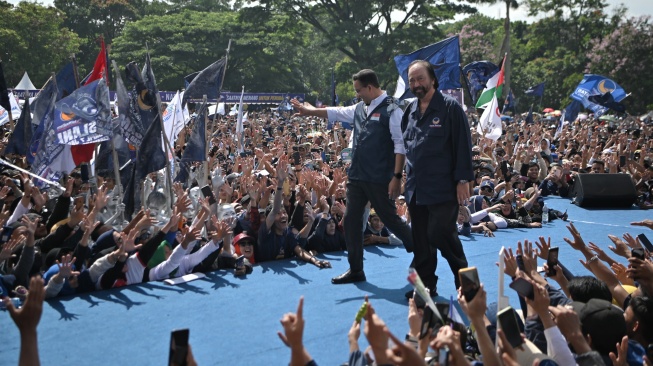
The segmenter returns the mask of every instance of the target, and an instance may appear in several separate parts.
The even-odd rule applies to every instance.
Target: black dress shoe
[[[409,291],[405,293],[405,295],[406,299],[410,299],[413,298],[414,294],[414,290],[409,290]],[[437,289],[432,290],[434,291],[429,290],[429,295],[430,293],[431,298],[436,297],[438,296]]]
[[[364,271],[353,272],[349,269],[344,273],[336,277],[331,280],[333,284],[342,284],[358,282],[366,281],[366,277]]]

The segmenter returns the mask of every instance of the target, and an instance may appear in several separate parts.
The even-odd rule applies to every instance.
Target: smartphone
[[[188,350],[189,329],[182,329],[178,330],[171,331],[170,351],[169,356],[169,365],[181,366],[185,366],[187,365],[186,361]]]
[[[631,251],[631,257],[638,258],[642,260],[646,260],[646,254],[644,249],[642,248],[636,248]]]
[[[447,366],[448,364],[449,348],[445,345],[444,347],[438,350],[438,365],[441,366]]]
[[[619,165],[620,167],[624,167],[626,164],[626,157],[625,155],[621,155],[619,158]]]
[[[283,194],[288,197],[291,195],[290,184],[288,180],[286,179],[283,184],[282,187]]]
[[[331,161],[331,154],[325,154],[325,163],[330,163]]]
[[[530,300],[534,300],[534,289],[532,284],[526,280],[518,276],[513,282],[511,282],[509,286],[517,292],[521,296]]]
[[[515,311],[512,307],[507,307],[502,310],[497,314],[497,318],[498,322],[508,341],[510,345],[514,348],[520,347],[523,343],[523,341],[517,320],[517,315]]]
[[[208,198],[209,202],[210,205],[214,204],[217,202],[210,186],[208,185],[206,185],[202,187],[201,190],[202,193],[205,198]]]
[[[429,306],[424,307],[422,322],[420,329],[419,339],[423,339],[425,337],[429,334],[428,330],[431,329],[431,335],[436,335],[440,328],[445,324],[443,319],[439,315],[434,313]]]
[[[525,267],[523,259],[523,255],[520,254],[516,256],[516,262],[519,269],[519,270],[524,271],[525,271]]]
[[[243,254],[236,259],[235,268],[235,275],[238,276],[245,275],[246,273],[246,269],[244,263],[245,256]]]
[[[653,245],[645,235],[646,234],[639,234],[637,237],[642,244],[648,251],[653,253]]]
[[[548,254],[547,261],[548,271],[547,276],[551,277],[556,275],[556,271],[555,266],[559,264],[558,259],[559,248],[557,247],[551,247]]]
[[[300,165],[301,163],[300,158],[300,154],[297,150],[297,152],[293,152],[292,156],[293,160],[293,165]]]
[[[459,270],[459,277],[463,294],[467,302],[471,301],[474,297],[478,291],[480,287],[480,282],[478,274],[476,267],[467,267]]]
[[[10,240],[11,237],[14,230],[14,228],[9,226],[4,226],[2,232],[2,233],[0,236],[0,243],[5,243]]]
[[[500,168],[504,179],[507,179],[508,169],[508,165],[507,161],[502,161],[501,164]]]
[[[81,177],[81,179],[83,183],[87,183],[89,180],[90,179],[89,166],[87,163],[82,163],[80,167],[81,173],[80,171]]]

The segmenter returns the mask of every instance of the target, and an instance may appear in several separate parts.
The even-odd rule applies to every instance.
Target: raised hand
[[[551,239],[549,236],[545,241],[545,238],[541,236],[539,238],[539,242],[535,242],[536,245],[538,249],[536,251],[537,256],[542,259],[547,260],[550,247],[551,247]]]
[[[101,211],[108,203],[110,199],[110,198],[107,194],[108,190],[109,189],[105,187],[101,187],[97,192],[95,196],[95,210],[97,211]]]
[[[21,243],[21,241],[25,239],[24,238],[23,236],[18,236],[20,237],[16,238],[10,240],[2,246],[2,248],[0,251],[0,262],[7,260],[13,257],[14,253],[14,252]]]
[[[646,227],[653,230],[653,220],[649,219],[645,219],[645,220],[635,222],[631,222],[631,225],[636,226],[641,226]]]
[[[27,215],[23,215],[21,219],[21,224],[22,222],[25,226],[27,234],[33,238],[35,234],[35,232],[41,219],[42,218],[38,217],[32,220]]]
[[[69,278],[74,275],[78,275],[81,273],[73,270],[73,265],[76,259],[70,253],[61,258],[61,263],[57,259],[56,263],[59,269],[58,275],[61,281],[65,280]]]
[[[304,329],[303,306],[304,299],[302,295],[299,301],[298,307],[296,313],[286,313],[280,321],[282,326],[284,329],[284,333],[280,332],[277,333],[282,342],[288,347],[292,349],[303,347],[303,333]]]
[[[37,326],[41,318],[43,306],[43,302],[45,298],[44,281],[40,276],[35,276],[30,280],[29,291],[26,299],[23,305],[20,309],[16,309],[10,299],[6,296],[3,300],[11,317],[18,328],[23,335],[31,334],[35,335]]]
[[[626,232],[623,236],[623,237],[626,242],[626,243],[631,249],[642,248],[642,246],[640,242],[638,237],[634,237],[630,234]]]
[[[607,247],[617,255],[627,258],[631,257],[631,251],[627,244],[624,242],[619,238],[614,235],[608,235],[609,239],[616,245]]]
[[[564,238],[564,241],[568,243],[573,249],[580,251],[585,251],[588,249],[587,248],[582,237],[578,231],[575,227],[573,223],[570,223],[570,225],[566,226],[567,228],[570,232],[573,238],[573,241],[567,238]]]

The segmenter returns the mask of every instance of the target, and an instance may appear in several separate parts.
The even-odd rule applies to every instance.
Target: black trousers
[[[414,196],[408,207],[411,218],[412,233],[415,247],[413,265],[425,286],[432,291],[436,289],[438,277],[435,273],[437,268],[437,249],[441,252],[442,256],[447,260],[454,275],[456,288],[460,287],[458,271],[469,266],[461,243],[459,239],[456,223],[458,212],[458,204],[454,201],[432,205],[416,205]]]
[[[363,270],[363,238],[364,227],[363,217],[366,205],[369,201],[384,225],[402,241],[407,251],[412,251],[413,243],[412,236],[410,228],[397,214],[394,200],[389,199],[388,194],[388,186],[383,184],[378,184],[366,182],[349,180],[347,184],[347,199],[346,212],[344,218],[345,239],[347,248],[349,264],[352,271],[359,271]]]

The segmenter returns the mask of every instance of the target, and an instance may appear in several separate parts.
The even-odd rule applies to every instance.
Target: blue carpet
[[[253,273],[242,279],[234,277],[232,272],[220,271],[208,274],[207,278],[177,286],[170,286],[157,282],[115,290],[97,292],[79,297],[60,298],[46,302],[38,331],[42,365],[61,365],[81,362],[88,365],[166,365],[170,331],[179,328],[190,328],[190,340],[196,359],[200,365],[287,365],[290,352],[277,337],[276,332],[282,329],[279,320],[284,313],[295,310],[300,296],[305,295],[304,317],[306,322],[304,342],[311,355],[322,365],[339,365],[348,359],[347,333],[366,294],[393,332],[401,338],[407,331],[407,303],[403,295],[410,288],[406,280],[408,266],[412,258],[402,247],[366,247],[365,270],[368,281],[364,283],[334,286],[329,279],[348,269],[346,254],[338,252],[320,256],[331,261],[333,268],[320,270],[311,265],[285,260],[256,266]],[[540,236],[552,236],[552,245],[560,247],[560,259],[575,275],[588,273],[578,261],[579,256],[561,239],[570,236],[563,221],[557,220],[540,229],[516,229],[499,231],[494,239],[478,235],[462,239],[470,265],[477,266],[491,302],[496,301],[498,273],[495,264],[501,245],[514,247],[519,240],[536,240]],[[609,252],[607,234],[641,233],[648,229],[629,226],[630,222],[648,218],[647,212],[639,210],[591,210],[579,208],[562,199],[547,199],[548,207],[569,212],[569,220],[573,221],[587,242],[593,242]],[[19,349],[18,333],[7,312],[0,313],[0,357],[4,365],[17,364]],[[438,292],[446,298],[455,294],[453,277],[446,262],[440,258]],[[511,305],[519,306],[513,291],[508,289]],[[362,334],[360,344],[363,349],[368,344]]]

